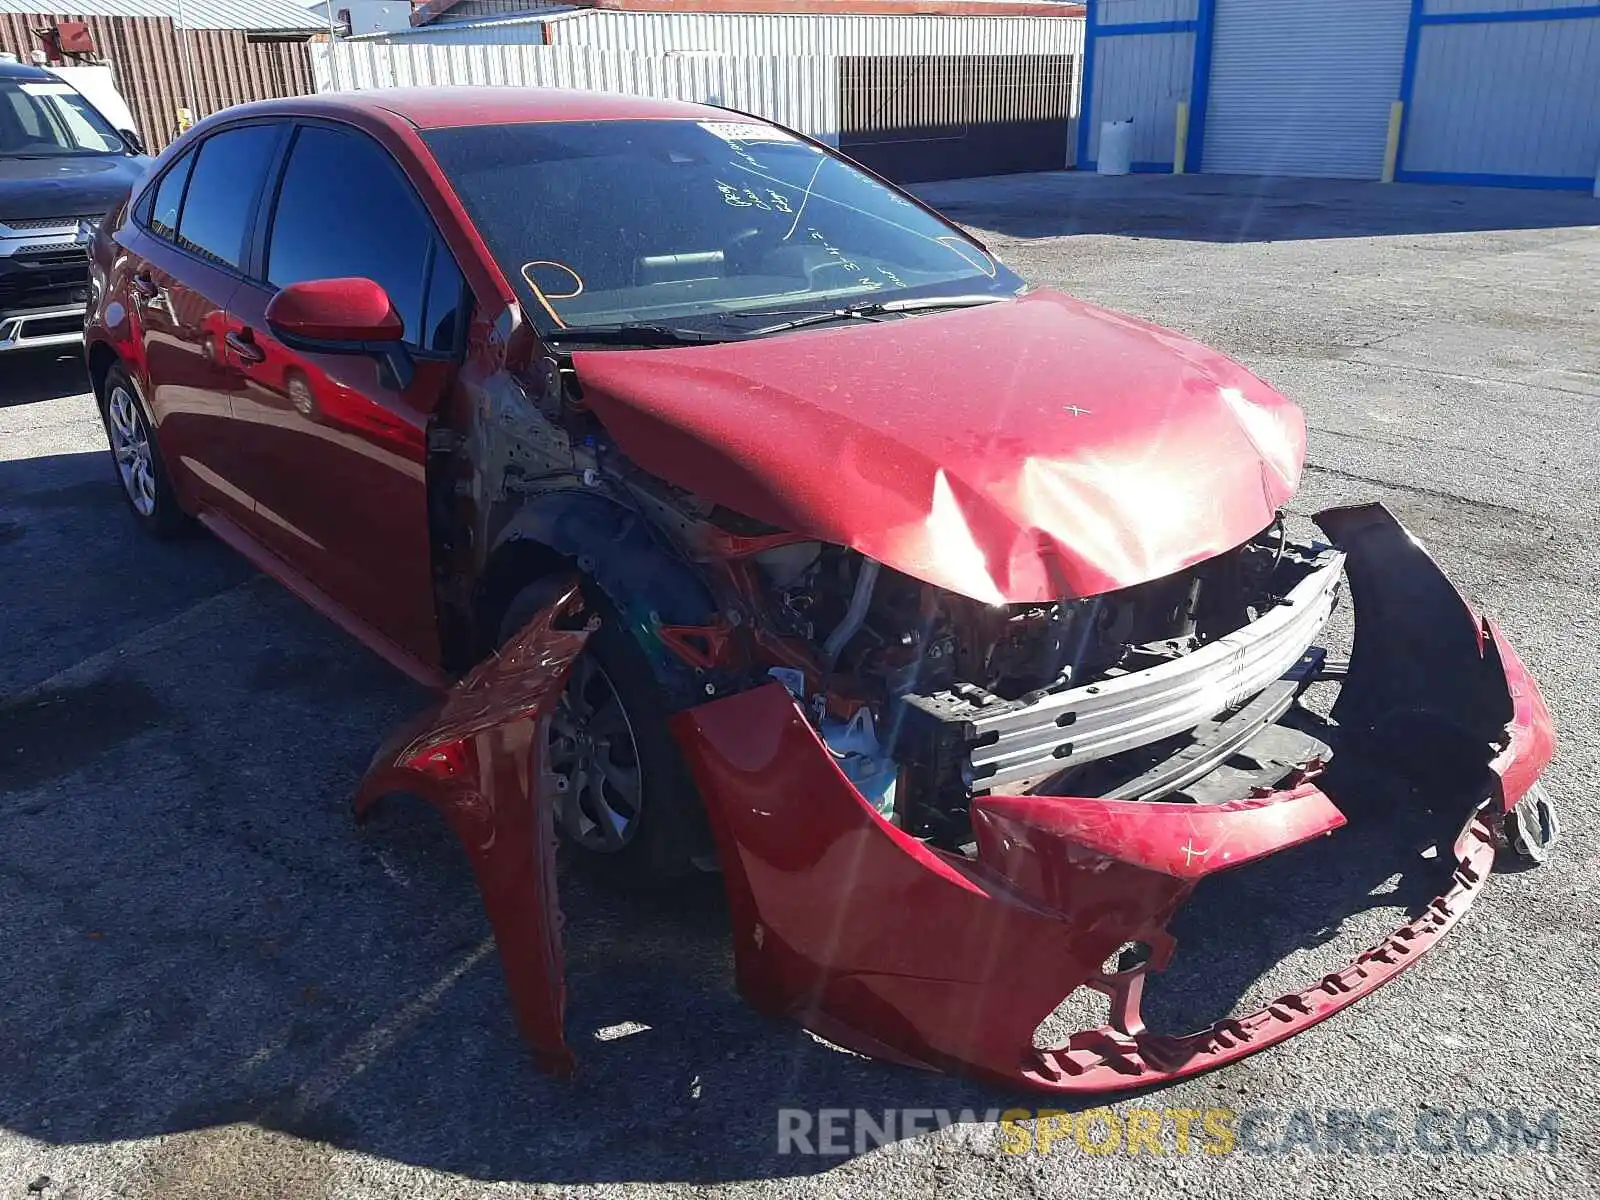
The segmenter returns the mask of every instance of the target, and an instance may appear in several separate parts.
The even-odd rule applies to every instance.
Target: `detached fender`
[[[503,647],[454,686],[439,705],[408,724],[380,750],[360,785],[354,802],[358,819],[364,819],[381,797],[396,792],[418,795],[442,814],[469,857],[494,935],[519,1026],[543,1069],[562,1076],[573,1074],[576,1063],[564,1037],[564,966],[554,860],[553,796],[558,781],[548,770],[544,755],[546,724],[590,631],[565,627],[580,619],[581,599],[575,582]]]

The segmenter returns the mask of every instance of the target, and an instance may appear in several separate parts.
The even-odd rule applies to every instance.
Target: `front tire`
[[[713,853],[699,797],[667,723],[667,706],[643,651],[604,597],[586,583],[586,602],[601,618],[573,669],[557,710],[552,714],[545,751],[550,769],[566,784],[557,797],[556,829],[576,861],[620,887],[635,890],[660,890],[694,876]],[[502,645],[558,596],[564,582],[547,580],[527,586],[512,599],[499,626],[497,645]]]
[[[139,525],[150,535],[163,540],[177,538],[190,530],[190,521],[178,504],[149,419],[125,368],[120,363],[109,368],[103,385],[100,406],[114,468],[123,496]]]

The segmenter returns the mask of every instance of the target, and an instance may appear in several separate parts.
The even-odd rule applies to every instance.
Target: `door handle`
[[[254,339],[253,335],[249,329],[228,331],[225,337],[225,343],[228,349],[242,361],[248,364],[256,364],[265,360],[266,353]]]
[[[160,294],[160,287],[149,274],[141,272],[133,275],[131,280],[134,290],[141,296],[145,298],[153,298]]]

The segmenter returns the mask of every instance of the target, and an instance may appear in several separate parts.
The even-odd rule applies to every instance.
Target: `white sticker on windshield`
[[[25,94],[36,96],[69,95],[75,95],[76,91],[72,86],[63,82],[21,82],[20,87]]]
[[[785,131],[769,125],[754,122],[708,121],[698,123],[702,129],[728,142],[760,142],[791,143],[798,139]]]

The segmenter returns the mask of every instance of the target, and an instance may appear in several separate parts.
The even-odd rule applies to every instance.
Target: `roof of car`
[[[47,79],[57,79],[53,74],[41,68],[29,64],[18,62],[0,61],[0,78]]]
[[[321,94],[296,100],[272,101],[250,107],[257,112],[315,107],[320,112],[336,109],[388,112],[421,129],[537,122],[648,119],[727,119],[727,111],[708,105],[608,93],[536,87],[444,87],[383,89]]]

